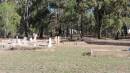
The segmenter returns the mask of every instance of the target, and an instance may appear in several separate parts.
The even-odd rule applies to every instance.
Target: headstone
[[[19,40],[18,38],[18,45],[22,45],[21,42],[20,38]]]
[[[31,38],[28,40],[31,42],[34,40]]]
[[[128,34],[130,34],[130,29],[128,29]]]
[[[23,40],[23,44],[26,45],[27,45],[27,37],[24,37]]]
[[[16,36],[16,43],[18,43],[18,36]]]
[[[48,48],[51,48],[52,46],[52,40],[53,39],[49,38]]]
[[[94,54],[94,52],[92,48],[91,50],[91,56],[95,55]]]
[[[56,45],[59,45],[60,43],[60,38],[61,37],[57,36],[55,38]]]
[[[55,43],[57,46],[57,35],[55,38]]]
[[[4,44],[3,39],[0,44],[1,44],[2,48],[4,48]]]
[[[37,39],[37,34],[33,33],[33,34],[34,39],[32,40],[36,41]]]
[[[25,37],[24,36],[23,41],[27,41],[27,37]]]
[[[57,40],[57,45],[61,44],[60,43],[60,37],[58,35]]]

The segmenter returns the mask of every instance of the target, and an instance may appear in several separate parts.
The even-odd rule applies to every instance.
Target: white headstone
[[[37,34],[34,33],[33,35],[34,39],[32,40],[36,41],[37,39]]]
[[[27,45],[27,37],[24,37],[23,40],[23,44],[26,45]]]
[[[19,40],[18,38],[18,45],[22,45],[21,42],[20,38]]]
[[[25,37],[24,36],[23,41],[27,41],[27,37]]]
[[[59,46],[60,42],[60,37],[58,35],[57,43]]]
[[[57,46],[57,35],[55,38],[55,43]]]
[[[33,39],[32,38],[29,39],[32,43]]]
[[[95,55],[94,54],[94,52],[92,48],[91,50],[91,56]]]
[[[130,29],[128,29],[128,34],[130,34]]]
[[[16,36],[16,43],[18,43],[18,36]]]
[[[49,40],[48,48],[51,48],[52,46],[52,39],[50,37]]]

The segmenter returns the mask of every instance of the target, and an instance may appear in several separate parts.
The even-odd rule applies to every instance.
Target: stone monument
[[[58,35],[57,40],[57,45],[61,44],[60,43],[60,37]]]
[[[37,34],[33,33],[33,40],[36,41],[37,39]]]
[[[19,39],[18,40],[17,39],[18,45],[22,45],[21,42],[21,40]]]
[[[31,42],[34,40],[31,38],[28,40]]]
[[[23,45],[27,45],[27,37],[24,37],[23,40]]]
[[[49,38],[48,48],[51,48],[52,46],[52,40],[53,39]]]
[[[18,43],[18,36],[16,36],[16,43]]]
[[[60,38],[61,37],[57,36],[56,35],[55,40],[56,45],[59,45],[60,43]]]
[[[53,39],[55,40],[55,44],[57,45],[57,36]]]

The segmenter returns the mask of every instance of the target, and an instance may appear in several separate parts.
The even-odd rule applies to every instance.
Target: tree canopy
[[[22,35],[29,37],[29,35],[32,35],[32,33],[37,33],[42,39],[43,35],[46,35],[54,36],[59,35],[65,37],[66,35],[66,37],[70,36],[72,39],[73,35],[78,35],[81,37],[91,35],[99,38],[106,37],[113,37],[118,38],[117,34],[118,35],[120,35],[122,32],[122,27],[127,26],[129,25],[130,15],[130,1],[128,0],[16,0],[8,0],[6,1],[2,1],[0,4],[0,25],[1,35],[7,36],[8,34],[15,35],[17,34]]]

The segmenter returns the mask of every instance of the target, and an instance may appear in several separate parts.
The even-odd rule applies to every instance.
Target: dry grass
[[[36,50],[24,50],[6,51],[0,51],[0,73],[130,73],[130,58],[126,57],[121,57],[103,56],[99,56],[95,57],[91,56],[85,56],[81,55],[85,52],[88,52],[90,48],[99,49],[105,49],[116,50],[120,49],[121,50],[126,49],[129,47],[119,46],[106,46],[92,45],[86,44],[82,42],[76,44],[72,42],[73,43],[68,42],[68,43],[61,44],[61,46],[55,47],[53,49],[49,48],[50,49]]]

